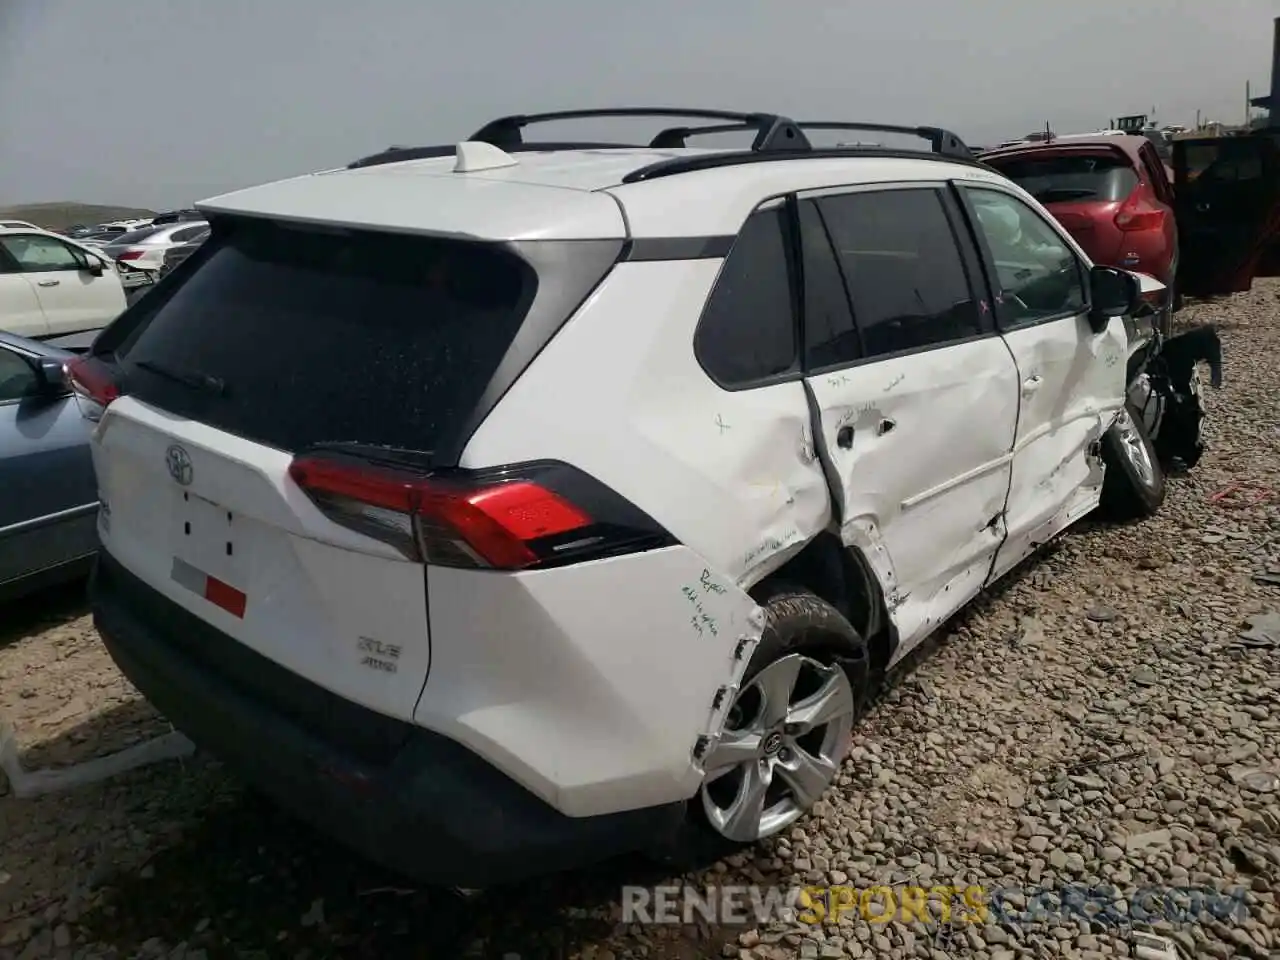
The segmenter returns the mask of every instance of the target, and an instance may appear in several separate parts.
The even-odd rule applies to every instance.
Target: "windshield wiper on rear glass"
[[[226,392],[226,383],[223,379],[196,372],[188,372],[176,370],[154,361],[144,360],[135,361],[135,366],[170,380],[196,389],[221,395]]]

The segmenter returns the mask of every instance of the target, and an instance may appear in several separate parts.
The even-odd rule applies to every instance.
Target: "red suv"
[[[986,153],[978,158],[1027,190],[1063,225],[1095,263],[1153,275],[1169,289],[1163,305],[1176,302],[1175,280],[1179,263],[1179,244],[1174,212],[1174,192],[1166,168],[1149,140],[1141,136],[1104,135],[1093,137],[1067,137],[1036,143],[1027,143]]]

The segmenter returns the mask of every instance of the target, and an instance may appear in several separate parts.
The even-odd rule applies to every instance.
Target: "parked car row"
[[[1205,297],[1247,290],[1254,277],[1280,274],[1280,240],[1271,221],[1280,201],[1280,152],[1272,135],[1172,140],[1173,167],[1165,165],[1149,137],[1110,131],[1100,135],[1063,137],[1017,144],[979,154],[978,159],[1018,183],[1039,200],[1096,262],[1150,274],[1167,287],[1160,308],[1176,311],[1183,296]]]

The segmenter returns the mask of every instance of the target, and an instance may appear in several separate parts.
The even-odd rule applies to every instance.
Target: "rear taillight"
[[[81,407],[82,413],[90,419],[97,420],[108,405],[120,396],[119,387],[110,369],[100,361],[90,356],[81,356],[67,363],[68,379],[74,393],[85,402]]]
[[[1121,207],[1114,219],[1115,227],[1125,232],[1162,229],[1164,225],[1166,210],[1151,203],[1144,195],[1143,191],[1139,187]]]
[[[128,250],[117,256],[116,259],[122,261],[132,261],[140,259],[144,256],[145,251],[141,250]]]
[[[572,467],[558,462],[540,462],[490,472],[452,471],[428,474],[351,457],[322,455],[296,457],[288,470],[292,479],[331,521],[393,546],[409,559],[441,566],[511,570],[552,566],[669,545],[672,538],[656,522],[604,485]]]

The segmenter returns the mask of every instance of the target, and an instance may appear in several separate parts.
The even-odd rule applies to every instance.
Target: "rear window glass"
[[[1041,203],[1110,202],[1123,201],[1139,185],[1138,175],[1125,158],[1109,152],[1103,153],[993,159],[990,164],[1027,191]]]
[[[156,233],[161,228],[155,227],[148,227],[140,229],[118,234],[113,237],[113,242],[123,244],[132,244],[142,242]]]
[[[279,226],[256,220],[221,225],[199,251],[200,263],[116,351],[130,394],[169,411],[290,452],[321,442],[349,442],[430,452],[474,407],[518,331],[536,292],[537,273],[515,254],[490,244],[363,232],[331,232]]]

